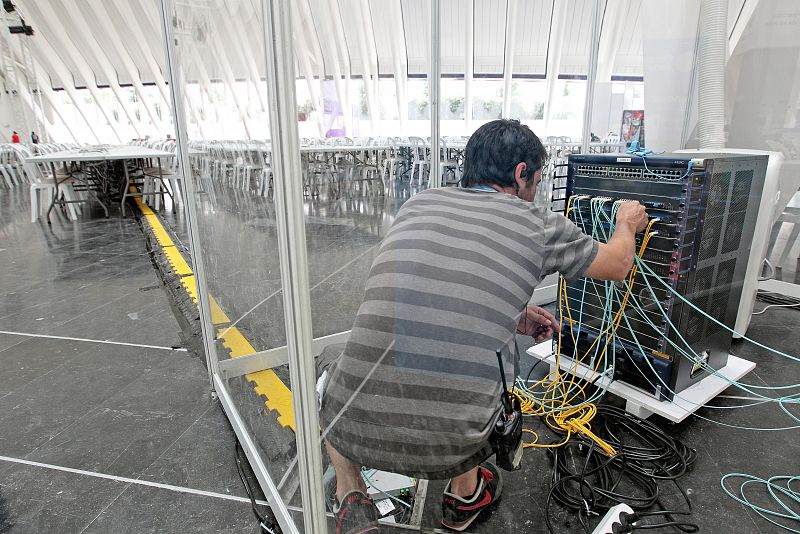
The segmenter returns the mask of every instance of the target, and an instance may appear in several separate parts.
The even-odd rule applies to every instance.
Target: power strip
[[[608,510],[608,511],[593,532],[593,534],[617,534],[620,532],[629,532],[628,529],[620,531],[619,528],[623,524],[619,517],[623,514],[633,514],[634,512],[631,507],[623,503],[621,503]],[[615,533],[614,526],[619,527]]]

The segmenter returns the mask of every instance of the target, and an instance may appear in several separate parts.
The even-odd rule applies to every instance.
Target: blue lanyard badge
[[[469,187],[469,189],[484,191],[495,193],[498,191],[488,186],[478,185],[474,186]]]

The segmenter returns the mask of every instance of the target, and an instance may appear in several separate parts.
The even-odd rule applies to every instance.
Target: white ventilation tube
[[[723,148],[725,144],[724,126],[725,122],[724,108],[725,104],[725,65],[727,57],[727,0],[702,0],[700,14],[698,59],[698,126],[699,146],[703,149]]]

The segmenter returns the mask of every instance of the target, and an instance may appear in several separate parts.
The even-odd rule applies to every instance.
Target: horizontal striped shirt
[[[350,335],[326,386],[321,415],[327,437],[339,452],[359,464],[423,478],[443,478],[464,472],[487,456],[487,440],[499,411],[500,372],[495,351],[501,351],[509,385],[516,367],[514,337],[517,324],[535,288],[546,275],[558,271],[569,279],[581,276],[595,258],[598,244],[562,215],[524,201],[510,194],[468,189],[444,188],[422,191],[403,205],[380,247],[369,274],[363,299]]]

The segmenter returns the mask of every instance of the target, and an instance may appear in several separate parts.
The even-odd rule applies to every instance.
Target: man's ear
[[[522,189],[530,178],[528,175],[528,170],[526,162],[521,162],[517,164],[514,170],[514,175],[515,181],[518,189]]]

